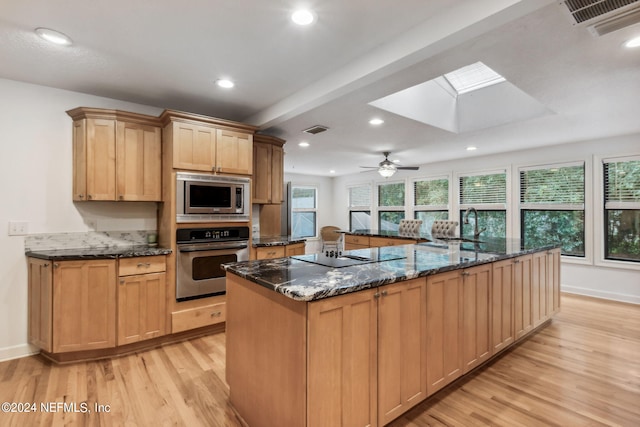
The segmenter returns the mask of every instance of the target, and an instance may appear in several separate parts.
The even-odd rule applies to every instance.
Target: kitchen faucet
[[[478,214],[476,209],[472,207],[471,207],[466,210],[464,218],[464,224],[469,224],[469,215],[471,212],[475,213],[474,234],[474,239],[477,240],[482,232],[486,231],[486,228],[482,228],[481,230],[478,230]]]

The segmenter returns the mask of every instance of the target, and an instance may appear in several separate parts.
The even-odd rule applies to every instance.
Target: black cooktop
[[[290,257],[298,260],[333,268],[339,268],[365,264],[382,262],[387,261],[404,259],[407,258],[403,256],[385,255],[378,255],[372,258],[362,256],[350,255],[326,256],[328,255],[324,254],[318,254],[294,256]]]

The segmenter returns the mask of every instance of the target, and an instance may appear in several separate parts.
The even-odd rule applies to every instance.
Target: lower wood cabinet
[[[112,348],[160,336],[166,334],[166,256],[138,257],[139,258],[57,261],[28,258],[29,276],[29,342],[48,353],[63,353]]]
[[[121,259],[119,267],[119,285],[117,291],[118,310],[117,335],[117,345],[124,345],[166,335],[166,264],[164,255],[156,257],[144,257]],[[135,272],[149,270],[154,272],[139,274]]]
[[[526,255],[514,259],[514,278],[513,280],[514,286],[513,290],[514,294],[514,327],[515,339],[517,340],[528,334],[533,328],[532,303],[532,255]]]
[[[306,244],[304,243],[295,243],[297,244],[293,244],[287,245],[285,247],[285,256],[287,257],[297,255],[304,255],[306,251]]]
[[[370,236],[366,236],[350,235],[348,234],[344,236],[344,250],[351,250],[356,249],[369,248],[370,246]]]
[[[250,258],[255,260],[270,259],[293,256],[296,255],[304,255],[306,250],[306,244],[303,242],[299,243],[295,243],[284,245],[265,246],[255,247],[251,247]]]
[[[488,360],[492,356],[491,345],[491,325],[492,317],[491,295],[493,274],[491,264],[487,264],[469,268],[462,271],[462,347],[463,354],[462,359],[462,372],[466,373]]]
[[[510,259],[493,263],[493,277],[491,295],[492,331],[491,336],[492,354],[496,354],[505,349],[514,342],[515,338],[514,327],[514,303],[513,298],[514,290],[515,268],[515,260]]]
[[[410,244],[414,244],[417,242],[414,240],[396,238],[374,237],[370,237],[369,242],[369,247],[379,247],[392,246]]]

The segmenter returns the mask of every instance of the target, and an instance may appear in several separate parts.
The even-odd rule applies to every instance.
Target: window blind
[[[520,170],[520,201],[523,208],[538,208],[549,204],[551,208],[584,209],[585,193],[585,173],[584,162],[578,165],[562,166],[547,166]]]
[[[449,203],[449,180],[446,178],[442,179],[419,180],[414,182],[414,206],[436,207],[447,208]]]
[[[640,209],[640,160],[630,160],[628,161],[618,161],[604,162],[604,185],[605,209]]]
[[[349,208],[369,208],[371,205],[372,196],[371,185],[364,185],[362,186],[355,186],[349,188]]]
[[[506,204],[506,173],[499,173],[497,174],[462,176],[459,178],[460,188],[460,205],[487,204],[498,204],[502,205]]]

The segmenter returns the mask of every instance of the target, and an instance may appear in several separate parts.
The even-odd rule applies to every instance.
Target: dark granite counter
[[[291,236],[277,236],[273,237],[254,237],[252,240],[252,247],[263,247],[278,246],[282,246],[306,242],[306,238],[295,238]]]
[[[432,240],[431,233],[406,233],[402,234],[397,231],[387,230],[363,229],[358,229],[351,231],[338,231],[341,233],[348,235],[391,238],[412,240],[423,241],[428,241]]]
[[[225,265],[227,271],[282,294],[292,299],[302,301],[311,301],[438,273],[506,259],[559,247],[555,245],[531,248],[525,247],[519,239],[487,239],[481,243],[444,241],[438,240],[424,243],[345,251],[341,257],[332,259],[322,254],[303,255],[286,258],[243,262]]]
[[[116,247],[104,248],[85,248],[71,249],[49,250],[35,250],[26,252],[26,256],[31,257],[55,261],[76,260],[106,259],[125,258],[160,255],[167,255],[172,253],[172,249],[157,247],[151,247],[144,244],[139,246]]]

